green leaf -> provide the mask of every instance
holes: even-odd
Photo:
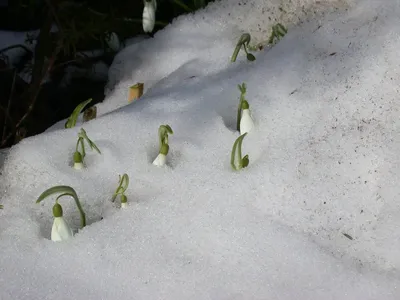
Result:
[[[72,128],[76,126],[77,119],[82,110],[86,105],[92,101],[92,98],[89,99],[78,104],[70,116],[65,124],[65,128]]]
[[[86,131],[82,128],[81,128],[80,132],[78,134],[79,137],[86,140],[91,148],[93,151],[93,149],[97,151],[100,155],[101,153],[99,149],[92,140],[91,141],[87,135]],[[83,146],[83,141],[82,144]]]
[[[244,134],[240,136],[236,139],[232,148],[231,155],[231,165],[234,170],[239,170],[243,167],[242,163],[241,150],[242,142],[247,133]],[[236,151],[238,155],[237,154],[239,164],[237,167],[235,163]]]
[[[173,131],[171,127],[167,124],[163,126],[165,127],[165,128],[169,134],[173,134]]]
[[[254,55],[250,53],[247,54],[247,59],[250,61],[255,61],[256,59]]]
[[[168,144],[168,134],[173,134],[173,132],[172,128],[168,125],[167,124],[165,125],[160,125],[158,132],[159,136],[159,153],[161,150],[163,145]]]
[[[287,35],[288,30],[280,23],[279,22],[276,26],[276,30],[277,34],[278,34],[283,37],[286,33]]]

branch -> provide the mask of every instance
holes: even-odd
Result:
[[[13,77],[13,79],[10,94],[9,96],[6,110],[4,111],[5,115],[3,129],[2,137],[2,141],[4,140],[6,133],[7,120],[8,118],[11,120],[12,120],[9,113],[11,101],[13,94],[15,86],[16,72],[16,70],[14,70]]]

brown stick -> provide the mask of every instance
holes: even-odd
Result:
[[[11,102],[12,97],[14,92],[15,85],[16,75],[17,70],[15,69],[14,68],[13,79],[12,84],[9,97],[8,100],[7,107],[5,113],[4,124],[2,136],[2,141],[4,140],[6,133],[7,120],[8,118],[12,119],[11,118],[9,114],[9,113]]]

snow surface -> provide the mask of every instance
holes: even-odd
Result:
[[[236,63],[229,62],[242,25],[237,27],[216,17],[236,12],[238,1],[227,0],[213,4],[196,14],[182,17],[152,38],[128,47],[119,54],[111,70],[107,98],[98,108],[101,117],[82,125],[103,153],[89,152],[86,158],[87,169],[80,172],[71,168],[71,161],[80,125],[71,129],[57,129],[65,120],[44,134],[25,139],[9,150],[0,177],[1,203],[5,206],[0,212],[0,299],[254,299],[400,299],[400,186],[400,130],[398,90],[400,78],[399,36],[400,6],[397,0],[376,1],[363,0],[346,7],[340,5],[339,12],[328,12],[293,25],[285,38],[272,48],[256,53],[256,62],[247,62],[242,51]],[[47,199],[40,205],[34,201],[45,189],[62,183],[76,188],[87,216],[88,225],[70,241],[59,243],[50,242],[53,199]],[[251,164],[241,172],[232,172],[229,162],[231,148],[238,134],[234,129],[239,93],[237,85],[244,82],[248,85],[247,97],[256,123],[256,129],[245,137],[243,152],[249,154]],[[158,151],[157,129],[160,124],[169,124],[173,129],[167,168],[158,168],[151,164]],[[129,207],[122,211],[110,201],[120,173],[130,175],[131,182],[127,192]],[[65,218],[76,231],[79,226],[79,215],[72,200],[61,199]],[[127,88],[137,82],[145,82],[146,94],[131,105],[127,105]],[[264,18],[259,8],[266,0],[246,1],[255,17]]]

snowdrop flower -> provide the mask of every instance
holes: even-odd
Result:
[[[242,110],[240,124],[240,134],[242,135],[249,132],[253,129],[254,125],[254,123],[251,116],[248,102],[246,100],[244,101],[243,101],[241,106]]]
[[[73,164],[74,169],[80,170],[84,168],[83,160],[86,154],[85,149],[84,141],[86,140],[91,148],[92,150],[96,150],[100,155],[101,153],[99,149],[92,140],[89,139],[85,131],[82,127],[80,131],[78,134],[78,140],[76,146],[76,150],[74,153],[73,158],[74,166]],[[81,153],[78,149],[80,145],[81,149]]]
[[[164,166],[166,163],[166,155],[167,155],[169,150],[169,146],[166,144],[164,144],[159,152],[158,156],[156,158],[153,162],[153,165],[160,166]]]
[[[57,202],[53,207],[53,212],[54,220],[51,233],[51,240],[56,242],[60,241],[64,241],[69,239],[73,237],[73,232],[63,217],[63,211],[61,205]]]
[[[168,134],[173,134],[172,128],[168,125],[161,125],[159,128],[159,145],[160,143],[159,149],[159,153],[155,160],[153,161],[153,165],[160,166],[164,166],[166,163],[166,155],[167,155],[169,151],[168,138]]]
[[[73,232],[66,222],[63,217],[63,211],[61,206],[58,201],[61,197],[68,196],[72,197],[75,201],[75,203],[79,211],[81,219],[81,228],[86,227],[86,217],[81,205],[78,197],[75,190],[71,187],[67,186],[55,186],[48,189],[41,194],[36,201],[36,203],[40,203],[42,201],[46,198],[52,195],[58,193],[62,193],[56,198],[56,202],[53,208],[53,212],[54,220],[51,233],[51,240],[56,241],[63,241],[69,239],[73,236]]]
[[[155,13],[157,8],[157,4],[156,0],[144,0],[144,8],[142,18],[142,23],[144,32],[149,33],[153,31],[155,23]]]
[[[242,135],[249,132],[253,129],[254,125],[254,123],[250,113],[249,104],[245,98],[245,94],[247,90],[246,84],[244,83],[240,85],[238,85],[238,87],[241,93],[237,112],[237,129],[240,133]]]
[[[127,206],[127,197],[125,194],[126,189],[128,188],[129,182],[129,177],[127,174],[123,174],[122,178],[119,174],[119,184],[112,197],[111,201],[114,202],[117,196],[117,195],[121,195],[121,208],[126,208]]]
[[[120,42],[118,37],[116,33],[115,32],[111,32],[111,33],[106,34],[106,36],[105,40],[109,48],[115,52],[118,52],[120,48]]]

